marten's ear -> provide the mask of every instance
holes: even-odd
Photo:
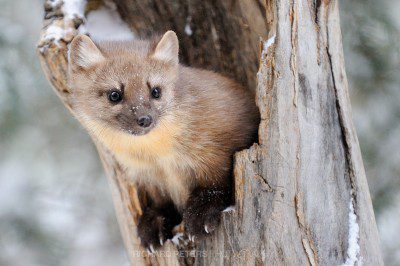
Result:
[[[73,70],[76,69],[86,69],[104,60],[105,58],[97,47],[89,37],[85,35],[77,35],[72,41],[70,47],[70,64]]]
[[[179,63],[179,59],[178,55],[179,51],[179,45],[177,36],[175,32],[173,31],[167,31],[157,45],[152,56],[156,59],[170,62],[174,64],[178,64]]]

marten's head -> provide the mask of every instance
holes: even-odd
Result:
[[[127,134],[138,136],[147,134],[161,123],[168,112],[173,106],[174,90],[178,72],[178,40],[176,35],[173,31],[169,31],[158,41],[150,42],[138,41],[131,43],[113,42],[96,45],[88,36],[79,35],[74,38],[70,47],[70,81],[72,88],[72,97],[74,108],[79,116],[88,124],[102,125],[104,127],[111,127],[116,131],[122,131]]]

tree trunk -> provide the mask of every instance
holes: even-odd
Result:
[[[148,256],[141,247],[137,238],[136,225],[143,206],[140,194],[110,153],[94,139],[108,176],[122,235],[132,265],[150,264],[243,265],[339,265],[343,263],[350,265],[383,265],[379,247],[379,239],[357,137],[352,121],[342,47],[337,0],[316,0],[270,1],[244,0],[240,1],[184,0],[175,1],[161,0],[115,0],[119,13],[137,35],[142,36],[171,29],[176,31],[180,40],[181,60],[186,64],[203,67],[224,73],[255,90],[262,119],[259,130],[259,143],[236,154],[234,172],[236,205],[233,211],[224,213],[221,226],[214,235],[194,246],[176,246],[169,241],[157,255]],[[85,20],[63,17],[62,5],[47,1],[44,29],[38,49],[44,71],[63,102],[70,109],[69,89],[66,81],[67,57],[67,45],[76,33],[76,28]],[[60,38],[48,38],[49,28],[53,26],[61,27],[65,34]],[[260,37],[268,40],[260,43]]]

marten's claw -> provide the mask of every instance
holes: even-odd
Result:
[[[204,229],[206,233],[210,233],[208,229],[208,226],[206,225],[205,224]]]
[[[230,197],[229,192],[223,190],[209,189],[199,189],[194,191],[192,196],[190,197],[186,208],[183,214],[183,218],[185,229],[187,234],[196,236],[196,239],[200,239],[214,232],[219,225],[221,218],[221,212],[228,206]],[[190,240],[194,239],[191,236]]]
[[[166,222],[166,218],[157,212],[153,210],[146,210],[139,220],[138,227],[138,234],[141,240],[142,245],[146,248],[152,253],[154,253],[155,249],[163,245],[165,240],[172,237],[172,229]]]
[[[218,226],[220,222],[221,213],[219,210],[212,207],[196,206],[196,208],[189,208],[184,212],[183,219],[185,226],[186,233],[188,233],[190,237],[189,240],[194,242],[195,236],[198,240],[212,233]]]

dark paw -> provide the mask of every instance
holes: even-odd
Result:
[[[226,208],[230,204],[229,197],[225,191],[205,190],[193,194],[189,200],[185,212],[184,210],[183,219],[186,233],[188,234],[190,240],[201,239],[215,231],[219,225],[221,220],[221,214],[222,210]]]
[[[189,235],[189,239],[193,241],[196,239],[201,239],[210,234],[218,227],[221,219],[221,211],[217,210],[212,207],[201,206],[197,206],[192,208],[188,208],[184,213],[183,217],[185,228],[186,233]]]
[[[172,230],[173,226],[165,216],[159,212],[151,209],[147,209],[144,213],[139,219],[138,228],[138,234],[141,240],[142,245],[146,248],[151,252],[154,252],[155,249],[158,248],[164,244],[166,240],[172,238]]]

